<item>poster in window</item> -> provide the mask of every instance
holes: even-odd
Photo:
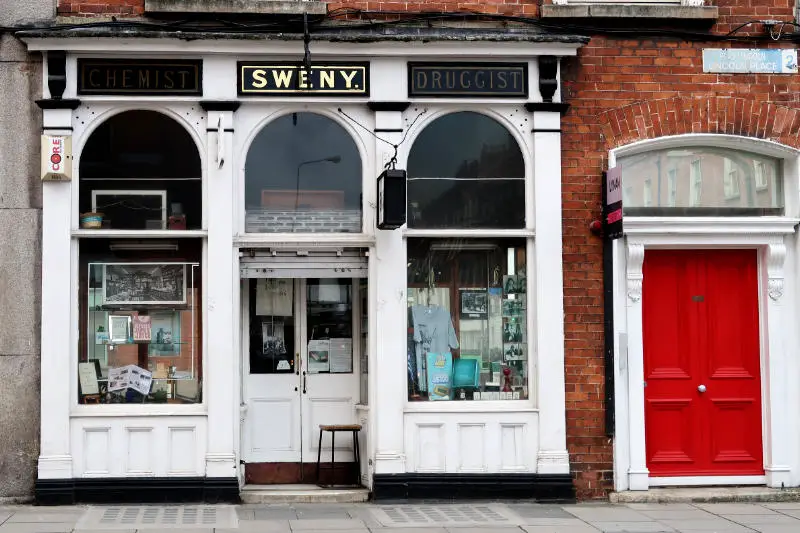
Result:
[[[503,277],[503,287],[504,293],[509,295],[524,294],[526,293],[526,287],[527,281],[526,276],[522,275],[512,276],[508,275]]]
[[[478,289],[462,289],[460,292],[460,315],[462,319],[486,319],[488,312],[488,294],[486,290]]]
[[[149,355],[154,357],[165,356],[173,356],[180,355],[179,322],[179,314],[171,312],[164,312],[151,314],[151,339],[149,349]]]
[[[325,373],[330,372],[330,340],[312,340],[308,342],[308,373]]]
[[[283,321],[278,321],[266,320],[262,322],[262,351],[264,356],[281,360],[285,359],[287,354],[287,350],[285,342],[285,327]]]
[[[502,300],[502,317],[518,317],[523,315],[526,309],[525,300],[516,295],[512,295]]]
[[[504,344],[504,351],[503,356],[505,361],[522,361],[527,359],[526,352],[526,343],[510,343]]]
[[[149,342],[151,339],[151,317],[143,315],[135,315],[133,318],[133,342]]]
[[[130,336],[130,329],[131,317],[126,315],[109,315],[109,321],[110,343],[128,343]]]
[[[111,263],[104,265],[103,284],[103,305],[148,305],[167,304],[180,305],[186,303],[186,280],[184,264],[154,263]]]
[[[525,334],[525,323],[524,316],[518,317],[503,317],[503,343],[518,343],[526,341]]]

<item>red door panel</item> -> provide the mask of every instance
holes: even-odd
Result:
[[[646,252],[644,265],[643,312],[645,395],[645,429],[647,464],[652,476],[729,475],[763,474],[761,434],[757,262],[755,250],[655,250]],[[705,393],[698,389],[699,385],[705,385]]]

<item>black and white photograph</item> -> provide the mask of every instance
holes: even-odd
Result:
[[[262,324],[262,339],[263,343],[262,350],[264,356],[272,358],[281,358],[286,355],[287,351],[285,343],[284,321],[264,321]]]
[[[517,275],[515,276],[504,276],[503,281],[503,289],[505,294],[525,294],[527,281],[526,276],[522,275]]]
[[[151,339],[148,352],[150,357],[179,356],[181,347],[179,338],[180,326],[180,313],[162,312],[160,313],[153,313],[151,316]]]
[[[508,298],[503,300],[502,305],[502,317],[517,317],[523,315],[525,311],[525,302],[524,298]]]
[[[503,355],[504,361],[518,361],[526,359],[526,345],[523,343],[510,343],[508,344],[504,344],[504,351]]]
[[[517,343],[526,341],[524,334],[525,325],[523,317],[508,317],[503,319],[503,343]]]
[[[460,291],[461,305],[461,318],[482,319],[487,318],[488,310],[488,294],[486,290],[476,289],[463,289]]]
[[[186,304],[186,281],[185,264],[146,263],[112,263],[104,265],[103,286],[103,301],[105,305],[129,305]]]

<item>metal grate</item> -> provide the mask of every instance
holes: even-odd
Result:
[[[518,525],[520,519],[505,506],[490,504],[484,505],[419,505],[385,506],[373,509],[374,517],[386,527],[418,527],[422,525],[501,525]]]
[[[238,519],[234,506],[112,506],[91,508],[85,512],[76,525],[76,529],[98,530],[121,529],[173,529],[188,528],[192,529],[201,528],[238,528]]]

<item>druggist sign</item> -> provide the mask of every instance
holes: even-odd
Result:
[[[604,172],[603,187],[603,219],[602,223],[605,237],[613,240],[623,236],[622,200],[621,167],[613,167]]]
[[[42,181],[71,181],[72,173],[71,136],[57,136],[43,135],[41,139],[41,177]]]

